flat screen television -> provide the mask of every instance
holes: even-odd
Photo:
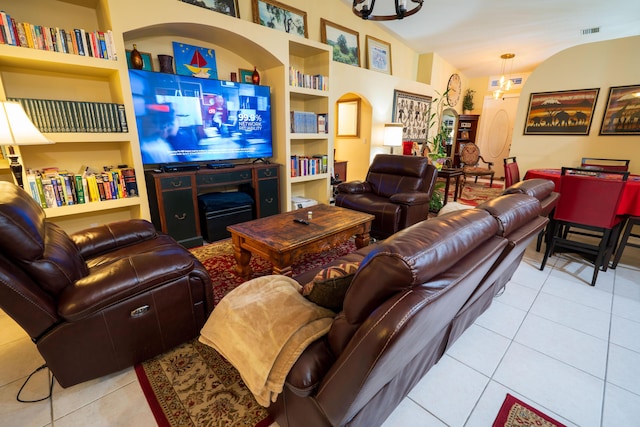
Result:
[[[249,84],[138,70],[129,70],[134,107],[143,164],[148,165],[185,162],[208,162],[265,158],[273,156],[270,95],[270,87]]]

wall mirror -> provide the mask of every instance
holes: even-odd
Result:
[[[448,108],[443,111],[441,120],[443,125],[446,130],[446,145],[449,146],[446,151],[450,152],[450,146],[454,143],[456,131],[458,120],[458,114],[453,108]]]
[[[360,99],[351,99],[349,100],[341,100],[337,101],[337,113],[336,136],[341,137],[359,137],[360,119]]]

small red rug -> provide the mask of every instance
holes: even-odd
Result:
[[[504,402],[492,427],[566,427],[565,425],[557,421],[511,395],[507,394]]]
[[[214,350],[195,339],[134,367],[141,387],[158,425],[162,427],[193,426],[268,427],[272,421],[266,409],[258,404],[234,367]],[[203,264],[211,276],[214,293],[215,305],[231,290],[243,283],[244,279],[234,273],[233,243],[228,239],[190,250]],[[327,263],[354,250],[356,244],[351,240],[322,254],[313,254],[302,257],[292,268],[294,276]],[[272,264],[258,256],[252,256],[250,263],[254,277],[271,274]]]

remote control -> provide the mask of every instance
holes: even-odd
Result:
[[[304,219],[296,218],[292,220],[295,222],[300,223],[305,225],[309,225],[309,221],[308,221]]]

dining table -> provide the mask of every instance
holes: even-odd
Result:
[[[629,174],[617,211],[617,215],[623,215],[640,216],[640,175]],[[560,192],[561,168],[546,168],[544,169],[531,169],[526,172],[524,179],[530,179],[539,178],[548,179],[554,182],[555,186],[555,191]],[[598,176],[606,179],[606,172],[600,172]]]

